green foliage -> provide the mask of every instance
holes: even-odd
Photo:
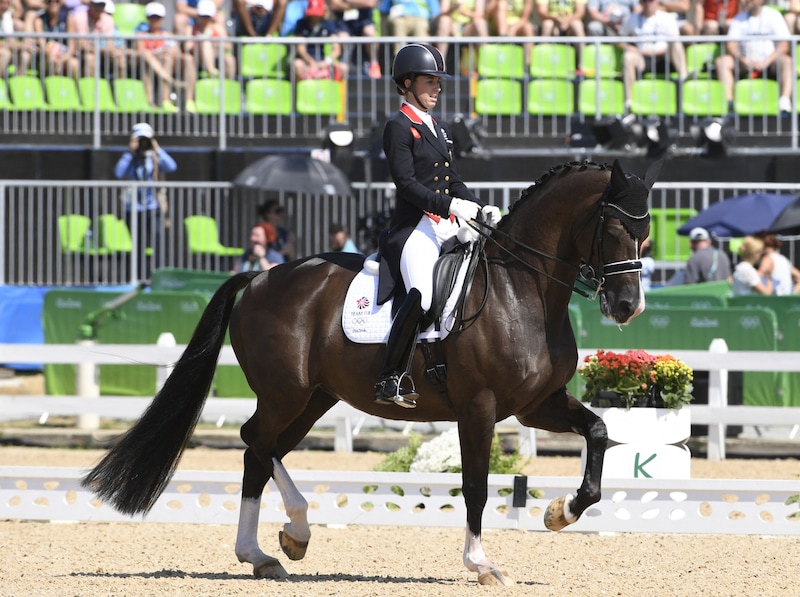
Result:
[[[409,445],[387,455],[373,470],[383,472],[408,472],[411,465],[422,442],[422,436],[413,432],[409,434]]]

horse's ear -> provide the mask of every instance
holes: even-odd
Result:
[[[645,175],[644,182],[648,189],[652,189],[652,187],[658,178],[661,170],[664,163],[664,158],[660,158],[660,159],[651,164],[648,168]]]

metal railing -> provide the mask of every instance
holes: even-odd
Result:
[[[193,253],[189,250],[184,219],[192,215],[208,215],[216,220],[221,244],[243,248],[247,244],[250,229],[256,221],[257,207],[267,198],[277,198],[285,208],[285,225],[296,235],[298,257],[308,256],[328,250],[328,231],[332,223],[341,223],[349,228],[358,247],[365,253],[375,251],[381,227],[385,226],[394,204],[394,184],[386,183],[353,183],[354,196],[350,198],[322,194],[314,195],[246,190],[227,183],[160,182],[155,184],[112,181],[55,181],[9,180],[0,182],[0,228],[7,232],[0,242],[0,284],[47,286],[121,284],[134,283],[143,278],[142,261],[148,261],[150,267],[168,267],[228,271],[236,267],[237,259],[210,253]],[[737,194],[762,191],[796,194],[797,185],[772,183],[656,183],[651,196],[651,209],[684,208],[700,212],[712,204]],[[160,220],[160,231],[150,256],[139,242],[139,218],[128,218],[122,197],[128,192],[147,187],[164,189],[168,210]],[[541,173],[531,172],[529,182],[483,182],[470,185],[483,200],[506,210]],[[107,214],[124,221],[130,228],[132,246],[128,251],[107,249],[101,222]],[[68,239],[63,217],[75,214],[88,217],[90,224],[81,239]],[[664,283],[672,273],[683,267],[683,260],[658,260],[654,283]],[[658,240],[670,255],[679,255],[685,238],[673,235]],[[783,245],[787,255],[795,263],[800,257],[800,245],[790,236]]]
[[[476,119],[486,138],[508,143],[526,142],[525,150],[533,152],[564,145],[577,126],[600,117],[624,115],[628,108],[603,109],[607,101],[622,107],[622,97],[609,98],[599,83],[588,100],[594,109],[581,110],[585,82],[623,79],[619,55],[608,70],[601,68],[601,49],[621,42],[646,41],[658,38],[560,37],[556,43],[579,49],[575,64],[551,77],[567,82],[575,106],[569,114],[557,116],[556,99],[540,101],[546,108],[529,108],[531,75],[529,60],[515,66],[512,75],[483,74],[507,65],[481,60],[481,48],[508,43],[497,38],[378,38],[377,45],[385,76],[372,80],[360,69],[373,38],[348,38],[344,44],[349,71],[331,95],[319,90],[312,95],[320,108],[302,111],[299,104],[300,87],[293,70],[297,44],[309,41],[297,37],[208,39],[179,36],[146,36],[150,40],[164,39],[175,54],[170,73],[158,73],[136,45],[142,36],[117,36],[110,39],[113,50],[101,59],[101,50],[110,42],[107,37],[66,34],[15,34],[8,36],[9,42],[21,42],[11,59],[19,68],[25,51],[30,62],[24,81],[0,81],[0,134],[12,135],[25,142],[52,143],[57,134],[62,144],[100,147],[119,142],[119,137],[128,135],[131,123],[146,118],[161,135],[190,140],[205,139],[207,144],[223,149],[231,145],[252,145],[266,140],[290,142],[299,137],[316,137],[333,121],[348,121],[360,137],[369,136],[375,124],[397,109],[398,97],[389,75],[394,43],[448,41],[453,80],[447,81],[437,109],[437,117],[449,121],[460,115]],[[731,122],[750,142],[782,153],[798,149],[796,85],[793,81],[793,112],[787,117],[732,113]],[[706,116],[723,116],[709,106],[709,114],[685,115],[680,87],[675,115],[639,114],[641,118],[661,116],[680,139],[689,140],[692,126]],[[198,43],[191,53],[178,51],[184,43],[201,41],[212,46],[219,65],[219,75],[205,77]],[[49,42],[73,49],[75,59],[59,71],[49,66],[43,44]],[[274,69],[252,70],[252,47],[269,48],[281,56]],[[694,36],[679,38],[686,48],[702,43],[715,43],[724,52],[725,36]],[[692,66],[691,79],[717,79],[712,60]],[[799,35],[789,39],[792,64],[797,64]],[[481,82],[507,78],[511,86],[503,91]],[[580,53],[590,47],[595,50],[595,64],[581,62]],[[513,43],[545,46],[543,38],[515,38]],[[253,81],[271,82],[266,88],[253,85]],[[57,71],[63,78],[51,79]],[[82,48],[79,41],[91,42]],[[509,111],[509,104],[520,106]]]

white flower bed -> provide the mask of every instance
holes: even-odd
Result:
[[[461,456],[458,429],[453,427],[420,446],[409,470],[413,473],[440,473],[449,471],[455,468],[461,469]]]

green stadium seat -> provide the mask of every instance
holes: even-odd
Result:
[[[113,17],[114,22],[121,35],[133,35],[137,26],[141,23],[145,23],[147,20],[144,4],[130,3],[121,3],[115,5],[115,11]]]
[[[283,77],[285,73],[287,52],[287,46],[279,44],[251,43],[253,44],[243,44],[241,52],[240,71],[243,78],[270,78]]]
[[[333,115],[342,112],[342,84],[332,80],[305,80],[297,82],[296,91],[296,111],[302,115]]]
[[[98,248],[93,245],[87,246],[87,241],[96,237],[87,235],[92,229],[92,224],[91,220],[88,216],[77,214],[67,214],[58,217],[59,240],[61,251],[66,254],[106,255],[107,251],[102,248]]]
[[[563,44],[542,43],[533,47],[531,52],[530,75],[535,78],[548,79],[573,79],[577,68],[575,48],[571,45]]]
[[[245,106],[246,112],[253,114],[276,115],[287,115],[293,112],[292,94],[292,87],[290,81],[271,79],[252,79],[245,84]]]
[[[526,73],[523,47],[515,44],[497,43],[499,44],[487,44],[482,46],[479,54],[477,70],[480,77],[489,78],[505,78],[522,79]]]
[[[62,76],[51,75],[46,77],[44,84],[48,102],[52,109],[56,111],[80,111],[84,108],[81,103],[77,84],[73,78]]]
[[[45,100],[45,98],[42,85],[38,77],[15,75],[8,77],[8,87],[14,110],[23,111],[46,110],[50,108]]]
[[[507,115],[521,115],[523,109],[522,102],[522,87],[520,81],[504,79],[483,79],[478,81],[475,100],[475,110],[477,114],[494,116]]]
[[[584,75],[588,77],[611,78],[616,78],[621,76],[621,51],[613,44],[587,44],[582,48],[581,59],[581,67]]]
[[[196,110],[198,114],[213,114],[218,115],[223,112],[223,96],[224,98],[224,113],[228,115],[235,115],[241,113],[241,86],[237,80],[223,79],[221,83],[219,79],[204,79],[197,82],[195,98]]]
[[[528,84],[528,95],[527,110],[531,114],[550,116],[571,116],[574,111],[574,87],[572,81],[561,79],[541,79],[532,81]]]
[[[110,82],[105,78],[97,79],[93,77],[83,77],[78,82],[78,86],[82,103],[82,109],[85,111],[94,111],[96,104],[101,112],[118,112],[114,99]]]
[[[686,55],[687,71],[690,77],[693,76],[697,78],[706,79],[713,78],[712,68],[715,69],[715,60],[720,54],[720,44],[712,42],[702,42],[689,45],[686,49]]]
[[[689,80],[684,83],[681,102],[681,111],[688,116],[723,116],[727,114],[728,109],[724,86],[720,81],[714,79]]]
[[[660,261],[686,261],[692,255],[688,236],[681,236],[676,232],[679,228],[698,213],[694,208],[652,208],[650,212],[651,218],[651,235],[653,254],[653,258]]]
[[[743,116],[777,116],[779,112],[778,106],[779,92],[779,86],[777,81],[766,79],[743,79],[736,82],[734,86],[734,110],[736,114]]]
[[[578,110],[585,115],[590,116],[599,115],[597,116],[620,115],[624,113],[624,87],[622,81],[610,79],[587,79],[579,82],[578,95]]]
[[[219,240],[219,235],[216,220],[208,216],[196,215],[198,216],[190,216],[184,219],[184,225],[190,254],[199,254],[223,256],[240,256],[244,254],[244,249],[239,247],[227,247],[222,245]]]
[[[634,81],[631,87],[631,104],[630,109],[631,113],[644,116],[654,115],[663,116],[676,116],[678,113],[676,84],[671,81],[659,79],[643,79]]]
[[[149,104],[143,82],[137,79],[115,79],[113,82],[114,93],[118,112],[125,113],[148,113],[161,112],[160,108],[154,108]]]

